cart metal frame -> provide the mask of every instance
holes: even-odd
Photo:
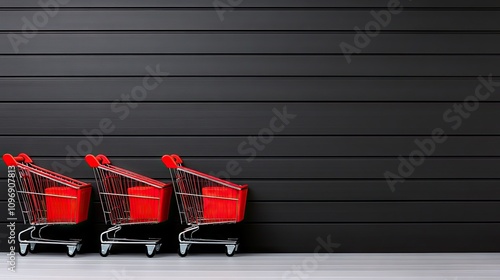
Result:
[[[139,239],[117,237],[117,233],[125,226],[144,224],[153,224],[160,223],[155,219],[147,219],[135,221],[131,217],[129,199],[134,198],[153,200],[159,200],[159,198],[148,196],[133,195],[127,194],[127,189],[133,185],[136,184],[158,188],[169,188],[170,185],[133,172],[128,170],[111,165],[111,161],[106,156],[102,154],[95,156],[89,154],[85,158],[86,162],[93,168],[105,221],[106,224],[110,224],[112,226],[100,234],[100,240],[101,244],[100,255],[104,257],[108,256],[113,245],[121,244],[128,245],[145,245],[146,249],[146,255],[151,258],[161,249],[161,238]],[[115,182],[105,182],[111,176],[116,176]],[[171,195],[168,195],[169,204]]]
[[[208,219],[204,216],[203,199],[213,199],[216,201],[234,201],[235,204],[242,204],[244,209],[245,201],[241,201],[237,198],[203,195],[202,188],[208,185],[216,185],[217,187],[233,189],[237,191],[245,192],[244,198],[246,198],[247,185],[238,185],[183,166],[183,160],[177,155],[164,155],[161,160],[169,169],[173,184],[175,196],[180,217],[181,223],[186,224],[188,227],[178,234],[179,245],[179,249],[178,253],[181,257],[185,257],[192,244],[221,245],[226,245],[226,256],[232,256],[239,250],[239,242],[238,238],[219,239],[213,239],[197,238],[193,237],[194,233],[198,231],[201,226],[221,224],[233,224],[239,221],[236,217],[232,218],[220,218]]]
[[[26,153],[21,153],[15,157],[10,154],[3,155],[4,162],[10,167],[14,167],[16,175],[16,191],[19,205],[23,218],[25,224],[32,225],[18,233],[18,238],[20,250],[19,254],[24,257],[30,252],[34,252],[37,244],[63,245],[67,246],[67,256],[73,257],[79,252],[82,246],[81,239],[73,239],[65,240],[44,238],[41,232],[49,226],[58,225],[70,225],[77,224],[76,219],[77,213],[68,220],[64,220],[53,222],[49,221],[47,214],[47,206],[45,199],[49,197],[54,198],[77,199],[77,196],[72,196],[49,194],[44,193],[45,188],[49,186],[49,182],[76,189],[91,188],[91,185],[34,165],[32,160]],[[29,239],[23,238],[29,231]]]

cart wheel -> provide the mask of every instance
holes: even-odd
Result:
[[[186,257],[188,252],[188,250],[190,246],[190,244],[179,244],[179,248],[178,253],[180,257]]]
[[[76,254],[76,250],[72,252],[68,251],[67,252],[67,256],[72,257],[74,257]]]
[[[100,255],[103,257],[107,257],[109,255],[110,251],[108,249],[104,254],[101,250],[100,253]]]
[[[24,243],[21,243],[20,246],[19,254],[22,256],[26,256],[28,253],[28,244]]]
[[[111,247],[111,244],[101,244],[101,248],[100,252],[99,252],[102,257],[107,257],[109,255]]]
[[[69,245],[68,244],[67,249],[68,247],[67,254],[69,257],[74,257],[76,255],[77,251],[76,247],[78,246],[74,245]]]
[[[154,257],[157,251],[156,248],[157,245],[146,245],[146,254],[148,258],[150,258]]]
[[[235,254],[236,250],[236,245],[226,245],[226,255],[229,257],[231,257]]]
[[[161,243],[157,243],[159,244],[156,244],[155,248],[156,252],[159,252],[162,244]]]
[[[82,245],[83,244],[79,243],[76,245],[76,251],[79,252],[80,252]]]
[[[30,253],[34,253],[35,251],[35,247],[36,243],[30,243],[28,249],[28,250]]]

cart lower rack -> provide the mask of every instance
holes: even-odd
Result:
[[[238,185],[186,167],[182,166],[183,160],[177,155],[164,155],[162,158],[163,163],[169,168],[174,187],[174,191],[179,211],[181,222],[189,226],[179,234],[179,255],[183,257],[186,256],[189,249],[192,244],[218,244],[226,246],[226,254],[231,257],[238,249],[239,244],[237,239],[216,240],[212,239],[193,238],[193,233],[199,230],[200,226],[204,225],[223,224],[229,224],[242,221],[244,217],[247,193],[248,190],[247,185]]]
[[[114,244],[137,244],[146,246],[146,253],[148,257],[153,257],[161,246],[160,239],[141,239],[119,238],[115,235],[126,225],[149,224],[154,224],[162,222],[168,219],[172,190],[171,185],[150,178],[112,165],[108,158],[103,155],[87,155],[85,159],[89,166],[93,167],[100,199],[103,210],[105,222],[113,226],[101,234],[101,247],[100,254],[104,257],[108,255],[111,249]]]
[[[81,250],[81,240],[76,239],[66,240],[60,240],[50,239],[42,237],[42,230],[52,225],[65,224],[76,224],[85,221],[87,218],[91,192],[91,185],[62,175],[35,165],[32,160],[27,154],[22,153],[15,157],[10,154],[3,155],[3,159],[10,171],[9,180],[15,180],[10,177],[16,177],[16,192],[24,222],[32,225],[27,229],[19,232],[18,237],[20,248],[20,255],[25,256],[29,251],[34,252],[36,244],[45,244],[66,245],[68,249],[67,254],[71,257],[75,256],[76,252]],[[30,239],[23,239],[22,236],[29,231]]]

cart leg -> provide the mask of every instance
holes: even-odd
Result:
[[[33,253],[35,250],[36,243],[30,243],[29,246],[29,252]]]
[[[19,254],[22,256],[26,256],[28,252],[28,245],[30,244],[26,243],[21,243],[19,244],[20,248]]]
[[[102,243],[101,246],[100,254],[103,258],[104,257],[108,256],[111,248],[112,247],[111,244]]]
[[[191,244],[184,243],[180,243],[179,246],[179,253],[178,251],[179,256],[183,257],[187,256],[187,252],[188,252],[190,245]]]
[[[77,249],[77,245],[67,245],[67,250],[68,248],[67,255],[70,257],[74,257],[76,254]]]
[[[226,255],[230,257],[234,255],[236,250],[237,245],[226,245]]]
[[[147,244],[146,247],[147,250],[146,251],[147,256],[150,258],[154,257],[157,251],[156,250],[156,246],[158,245],[152,244],[154,245]]]

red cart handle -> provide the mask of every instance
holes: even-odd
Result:
[[[87,154],[85,157],[85,160],[90,167],[95,168],[102,164],[111,164],[110,160],[104,155],[102,154],[95,156],[91,154]]]
[[[3,155],[3,160],[6,164],[8,166],[16,166],[20,163],[24,162],[25,163],[31,163],[33,162],[31,158],[26,154],[25,153],[21,153],[16,157],[15,157],[10,154],[7,153]]]
[[[173,154],[171,155],[166,155],[162,156],[162,162],[165,164],[167,168],[178,168],[183,162],[179,155]]]
[[[176,163],[180,165],[181,163],[182,165],[183,161],[177,154],[172,154],[171,156]]]

